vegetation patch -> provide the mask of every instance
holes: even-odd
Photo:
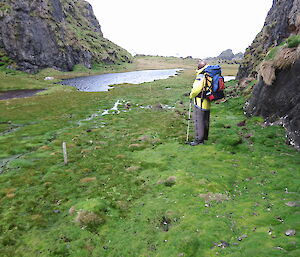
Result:
[[[276,78],[276,70],[281,70],[286,69],[295,63],[296,60],[300,58],[300,49],[299,45],[300,39],[299,35],[294,35],[296,36],[291,36],[287,39],[280,45],[271,49],[266,56],[264,61],[258,66],[258,72],[262,77],[266,85],[271,85]]]
[[[244,97],[233,97],[221,103],[212,105],[210,135],[206,144],[194,147],[185,144],[189,104],[189,99],[185,96],[190,90],[195,77],[193,64],[178,76],[139,85],[118,86],[109,92],[89,93],[74,91],[60,92],[29,98],[0,101],[1,118],[0,125],[1,131],[7,131],[11,124],[19,124],[19,129],[0,135],[0,148],[1,158],[10,159],[0,175],[0,256],[143,256],[260,256],[297,256],[299,249],[299,173],[299,153],[285,143],[284,128],[275,126],[267,128],[260,117],[246,119],[243,114]],[[123,103],[123,112],[89,118],[95,113],[100,113],[113,107],[118,100]],[[64,164],[62,142],[67,142],[68,164]],[[154,106],[158,103],[174,107],[161,109],[140,108],[146,106]],[[15,161],[12,156],[19,156]]]

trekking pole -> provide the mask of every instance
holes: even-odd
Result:
[[[191,109],[192,103],[190,99],[189,109],[188,118],[187,134],[186,139],[186,144],[189,144],[189,135],[190,125],[191,113]]]

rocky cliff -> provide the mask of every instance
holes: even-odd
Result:
[[[75,64],[82,64],[87,67],[91,67],[92,63],[100,63],[131,62],[131,55],[125,50],[104,38],[99,24],[89,3],[83,0],[0,0],[0,48],[1,56],[12,59],[18,69],[29,72],[35,72],[41,69],[49,67],[65,71],[72,70]]]
[[[241,80],[246,77],[253,77],[257,78],[258,82],[254,87],[252,95],[246,104],[245,109],[247,115],[258,115],[264,117],[268,124],[276,123],[281,124],[286,128],[289,142],[300,150],[300,34],[300,0],[274,0],[273,5],[267,16],[263,29],[257,36],[250,47],[246,50],[244,58],[238,73],[238,79]]]
[[[245,77],[251,76],[255,77],[257,74],[257,67],[264,59],[269,50],[279,45],[287,38],[291,35],[299,33],[300,23],[300,0],[273,0],[273,4],[267,16],[263,27],[251,44],[246,50],[244,55],[244,59],[240,66],[239,71],[236,78],[241,79]]]

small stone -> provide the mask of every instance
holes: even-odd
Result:
[[[294,236],[296,234],[296,230],[290,229],[286,231],[285,234],[287,236]]]
[[[299,205],[295,202],[289,201],[291,202],[287,202],[286,205],[290,207],[296,207]]]
[[[229,247],[229,243],[225,241],[220,241],[220,244],[219,242],[218,247],[222,248],[226,248]]]
[[[44,79],[45,81],[50,80],[54,80],[54,77],[45,77]]]

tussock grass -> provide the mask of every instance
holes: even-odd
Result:
[[[259,74],[261,75],[263,79],[267,86],[268,85],[272,85],[272,84],[276,78],[276,73],[275,75],[276,68],[274,66],[274,62],[270,61],[265,61],[261,63],[258,69]]]
[[[278,69],[282,70],[287,68],[294,64],[297,59],[300,58],[300,46],[296,48],[287,48],[283,49],[275,56],[274,61],[274,66],[277,70]]]
[[[265,61],[262,62],[258,67],[258,72],[262,77],[266,85],[272,85],[272,84],[276,78],[276,70],[283,70],[288,68],[294,64],[296,60],[300,58],[300,46],[297,45],[297,46],[293,48],[287,47],[284,45],[272,49],[267,56]]]

